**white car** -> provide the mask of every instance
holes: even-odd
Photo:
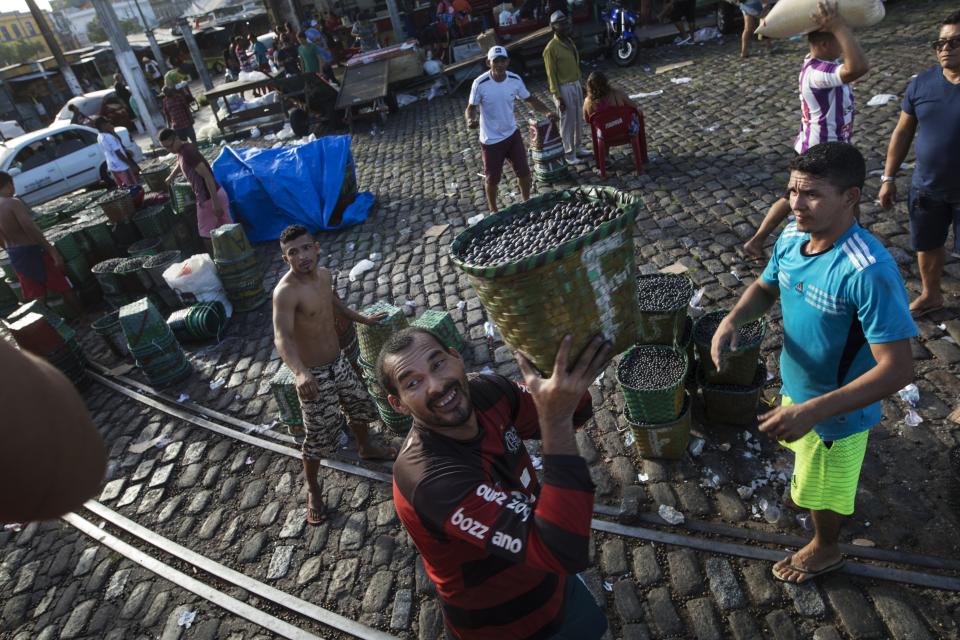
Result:
[[[97,184],[106,173],[106,163],[104,155],[97,142],[98,132],[93,128],[80,125],[61,124],[34,131],[0,143],[0,170],[9,173],[14,179],[15,193],[28,205],[36,205],[81,188]],[[115,130],[131,157],[139,164],[143,159],[143,152],[131,138],[126,129],[117,126]]]

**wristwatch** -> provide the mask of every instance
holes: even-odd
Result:
[[[895,182],[895,177],[893,176],[888,176],[884,175],[882,176],[881,177],[881,183]]]

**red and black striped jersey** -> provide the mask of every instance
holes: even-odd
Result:
[[[585,461],[581,456],[545,455],[543,461],[544,482],[542,488],[523,440],[541,437],[534,400],[525,387],[496,375],[481,375],[469,380],[469,391],[479,425],[479,435],[470,441],[458,441],[414,425],[393,468],[395,510],[422,556],[427,573],[437,586],[448,628],[460,639],[548,638],[561,612],[567,576],[587,568],[594,489]],[[581,426],[593,413],[588,393],[574,414],[574,426]]]

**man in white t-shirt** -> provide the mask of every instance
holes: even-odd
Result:
[[[98,144],[104,154],[108,170],[119,187],[137,185],[140,172],[139,167],[124,147],[111,122],[106,117],[98,116],[93,124],[98,131]]]
[[[799,76],[799,92],[801,107],[801,128],[794,142],[794,150],[798,156],[810,148],[824,142],[849,142],[852,134],[854,111],[853,94],[850,83],[866,74],[869,69],[869,64],[851,29],[838,12],[836,3],[820,2],[815,17],[818,23],[818,30],[808,34],[809,53],[805,58]],[[788,200],[780,197],[770,208],[757,232],[744,246],[744,252],[748,257],[760,259],[766,255],[763,246],[766,239],[791,212]]]
[[[485,192],[490,212],[496,213],[498,188],[502,174],[504,160],[510,160],[517,178],[523,200],[529,199],[532,181],[527,155],[514,113],[514,101],[521,100],[552,119],[556,117],[545,104],[530,94],[519,76],[506,70],[509,62],[507,49],[501,46],[492,46],[488,52],[487,59],[491,70],[476,78],[472,85],[465,116],[469,128],[480,128],[479,132],[485,176]]]

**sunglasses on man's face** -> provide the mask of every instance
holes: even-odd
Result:
[[[960,36],[946,39],[939,39],[932,42],[931,45],[936,51],[941,52],[949,46],[952,49],[960,48]]]

